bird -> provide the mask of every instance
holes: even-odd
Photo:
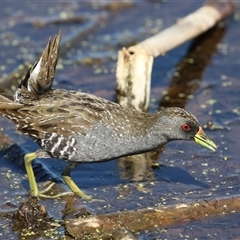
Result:
[[[10,120],[16,124],[17,130],[33,139],[40,147],[37,151],[25,155],[24,162],[29,182],[30,192],[31,196],[43,198],[52,196],[46,194],[48,189],[39,192],[32,166],[32,161],[37,158],[54,158],[66,160],[67,165],[62,174],[63,179],[73,193],[86,200],[91,200],[92,197],[84,193],[75,183],[71,177],[71,170],[81,163],[101,162],[131,155],[143,153],[153,150],[173,140],[183,140],[194,141],[210,150],[215,151],[218,147],[204,132],[196,117],[191,113],[181,108],[176,107],[166,108],[154,113],[141,112],[132,108],[126,107],[100,97],[85,92],[52,88],[52,84],[55,77],[56,67],[59,55],[61,31],[52,38],[50,38],[44,51],[41,57],[28,71],[26,75],[17,88],[12,101],[0,94],[0,115]],[[58,197],[62,194],[58,194],[52,197]]]

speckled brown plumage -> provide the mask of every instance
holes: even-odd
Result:
[[[91,161],[104,160],[115,157],[142,152],[145,147],[140,144],[132,148],[131,152],[127,153],[123,149],[127,140],[134,142],[136,140],[143,141],[143,139],[151,138],[152,133],[152,141],[154,135],[151,130],[156,127],[160,119],[166,122],[165,127],[166,132],[171,127],[174,119],[173,117],[186,120],[193,125],[193,130],[198,131],[199,124],[193,115],[180,108],[176,108],[166,109],[155,114],[142,113],[132,109],[126,108],[117,104],[90,94],[80,92],[61,90],[51,90],[45,94],[40,96],[39,99],[31,101],[31,105],[25,105],[21,103],[6,103],[5,112],[1,109],[2,114],[17,124],[17,129],[35,140],[45,150],[50,154],[50,156],[76,161]],[[115,154],[100,160],[96,157],[82,160],[80,155],[85,154],[83,150],[77,154],[78,159],[72,158],[75,156],[69,153],[75,148],[77,152],[76,141],[69,151],[60,153],[59,149],[63,149],[67,143],[80,134],[88,144],[84,147],[87,149],[91,147],[88,151],[96,151],[100,154],[100,149],[94,149],[94,145],[91,141],[91,137],[96,137],[100,141],[107,141],[109,135],[90,136],[87,139],[86,135],[98,125],[100,129],[101,127],[103,132],[109,130],[119,143],[115,148]],[[147,147],[153,150],[161,139],[158,136],[157,143]],[[58,143],[59,146],[55,149],[54,145]],[[170,138],[161,143],[166,143]],[[85,146],[84,141],[80,145]],[[101,153],[107,155],[107,146],[106,153]],[[165,116],[169,116],[168,120]],[[61,139],[59,143],[57,139]],[[3,104],[0,108],[3,108]]]
[[[73,191],[79,195],[85,197],[75,185],[70,178],[70,170],[79,163],[84,162],[101,161],[133,154],[149,151],[158,147],[172,140],[193,140],[212,150],[217,147],[203,132],[195,116],[185,110],[178,108],[168,108],[153,114],[143,113],[136,110],[121,106],[108,100],[87,93],[51,88],[59,52],[60,36],[60,32],[52,41],[50,40],[40,60],[29,71],[17,90],[14,96],[16,102],[12,102],[2,97],[0,99],[0,114],[4,116],[17,124],[17,129],[30,137],[40,145],[42,149],[33,154],[26,155],[25,163],[30,183],[31,194],[39,196],[30,164],[32,160],[37,157],[52,157],[64,159],[69,162],[69,166],[64,170],[63,177]]]

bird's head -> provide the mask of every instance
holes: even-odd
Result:
[[[161,119],[159,123],[167,141],[178,140],[192,140],[201,145],[213,151],[215,151],[217,147],[215,143],[205,134],[196,117],[192,114],[188,112],[183,109],[174,107],[175,108],[166,108],[161,111]]]

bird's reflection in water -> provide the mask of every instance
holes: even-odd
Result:
[[[125,180],[131,180],[136,182],[140,182],[145,180],[148,181],[154,181],[155,179],[155,174],[154,169],[158,168],[159,166],[158,160],[159,154],[163,151],[164,147],[160,147],[154,151],[148,152],[147,153],[124,157],[118,160],[118,165],[121,169],[121,173],[120,177]]]
[[[136,155],[122,158],[118,160],[118,165],[121,170],[120,177],[124,180],[130,180],[138,183],[142,185],[136,185],[136,189],[140,191],[151,191],[148,186],[147,189],[144,183],[157,182],[163,182],[161,181],[176,183],[180,183],[188,185],[192,185],[203,188],[208,188],[207,184],[194,178],[194,177],[185,170],[181,168],[162,165],[160,164],[158,159],[159,155],[164,149],[164,147],[160,147],[160,148],[154,151],[143,154]]]

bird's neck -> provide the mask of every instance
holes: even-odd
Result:
[[[154,149],[166,143],[167,143],[167,128],[164,124],[164,116],[162,116],[161,112],[155,112],[157,113],[149,114],[142,114],[135,118],[132,128],[133,130],[134,128],[134,134],[131,134],[131,137],[137,151],[143,152]]]
[[[150,123],[148,123],[148,130],[146,134],[146,145],[153,149],[158,147],[168,142],[167,134],[168,128],[168,126],[166,125],[164,117],[161,112],[157,112],[152,114],[154,120]]]

